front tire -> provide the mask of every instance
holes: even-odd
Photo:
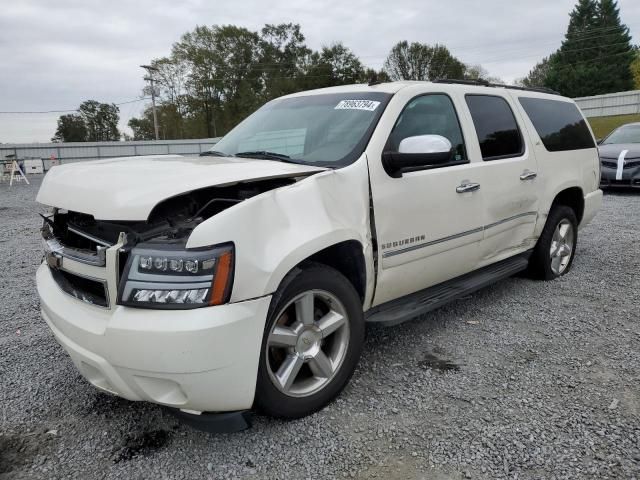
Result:
[[[574,259],[578,236],[577,219],[573,209],[564,205],[553,206],[548,216],[547,221],[529,262],[529,273],[535,278],[546,280],[552,280],[568,273],[572,265]]]
[[[272,299],[262,343],[256,389],[255,403],[259,410],[271,416],[283,418],[299,418],[310,414],[322,408],[336,397],[347,384],[355,369],[361,353],[364,341],[364,321],[361,300],[353,285],[339,272],[322,264],[310,263],[304,268],[297,268],[286,277]]]

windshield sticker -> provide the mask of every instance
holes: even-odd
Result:
[[[334,109],[339,110],[358,110],[373,111],[379,106],[380,102],[371,100],[343,100],[338,103]]]

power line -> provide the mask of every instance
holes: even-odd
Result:
[[[278,67],[270,68],[256,68],[262,65],[273,65],[281,67],[292,66],[298,66],[298,64],[290,63],[266,63],[256,62],[245,67],[248,71],[252,71],[256,73],[266,73],[278,71]],[[615,54],[605,55],[592,59],[577,62],[570,64],[560,66],[561,69],[571,68],[578,65],[590,63],[609,58],[627,54],[634,50],[626,50]],[[39,111],[0,111],[0,114],[41,114],[64,113],[76,112],[80,110],[76,109]],[[271,80],[291,80],[334,77],[334,74],[312,75],[306,75],[297,75],[274,77],[270,77]],[[573,53],[596,49],[599,49],[624,45],[627,42],[619,42],[621,43],[607,44],[569,50],[565,51]],[[487,64],[510,60],[517,58],[528,58],[519,55],[516,57],[501,57],[491,60],[484,60],[477,62],[480,64]],[[152,97],[144,97],[116,103],[114,104],[117,106],[134,103],[150,99]],[[620,30],[619,26],[600,29],[591,29],[587,35],[589,35],[597,31],[616,30]],[[586,36],[583,40],[593,40],[611,35],[616,32],[590,37]],[[207,79],[210,81],[226,81],[224,77],[214,78]],[[356,75],[343,75],[343,78],[347,78],[356,79]],[[448,62],[438,65],[434,67],[446,66]],[[578,36],[574,35],[571,40],[575,40]],[[512,51],[514,55],[518,50]],[[533,54],[528,57],[538,56]],[[259,76],[254,79],[258,80]]]
[[[626,42],[621,42],[613,44],[608,44],[582,48],[578,49],[563,50],[562,53],[573,53],[582,52],[590,50],[605,49],[605,48],[622,46],[629,44]],[[487,64],[500,62],[505,60],[509,60],[516,59],[513,57],[500,57],[491,59],[480,62],[482,64]],[[536,57],[540,55],[536,54],[532,54],[530,55],[520,55],[517,57],[518,59]],[[625,52],[630,52],[634,50],[632,50],[626,49]]]
[[[292,63],[288,62],[278,63],[253,62],[253,63],[242,65],[241,67],[252,73],[263,73],[280,72],[283,68],[296,67],[305,67],[304,63]],[[494,63],[505,60],[519,59],[524,58],[536,57],[541,55],[537,53],[529,55],[521,55],[522,49],[511,49],[498,53],[508,53],[510,56],[501,56],[478,61],[479,64]],[[628,42],[618,42],[575,49],[565,50],[564,53],[570,53],[581,52],[589,50],[600,49],[625,45]],[[271,79],[294,79],[299,77],[293,76],[283,76],[279,77],[271,77]],[[223,81],[228,79],[221,77],[213,77],[208,79],[210,81]],[[322,68],[323,64],[313,65],[313,68]],[[592,40],[596,38],[601,38],[608,35],[588,38]],[[261,67],[261,65],[275,65],[272,67]],[[316,77],[324,77],[332,75],[316,75]],[[303,76],[307,78],[313,78],[313,76]]]
[[[582,41],[593,40],[609,36],[618,32],[622,27],[618,26],[609,26],[607,27],[602,27],[585,30],[583,32],[569,35],[571,40],[577,40]],[[491,48],[495,50],[495,45],[503,46],[509,51],[520,51],[521,49],[512,50],[513,43],[532,43],[532,40],[523,40],[519,42],[512,42],[505,44],[505,42],[480,45],[466,45],[462,46],[458,45],[447,45],[436,42],[434,45],[444,46],[451,51],[474,51],[486,48]],[[298,67],[302,62],[253,62],[245,64],[245,68],[268,71],[269,70],[278,70],[284,67]],[[372,58],[386,58],[387,55],[356,55],[357,59]],[[534,42],[538,45],[554,44],[557,40],[542,42]],[[260,66],[270,67],[274,68],[256,68]],[[592,35],[595,33],[599,35]]]
[[[509,56],[503,57],[503,56],[491,59],[485,59],[478,62],[480,65],[485,64],[518,59],[539,56],[539,54],[524,55],[511,56],[516,55],[517,51],[512,51]],[[564,53],[574,53],[619,46],[626,45],[626,42],[619,42],[588,47],[565,50]],[[263,73],[278,72],[279,68],[257,68],[258,64],[245,65],[246,71],[253,73]],[[330,74],[324,75],[307,75],[271,77],[269,79],[287,79],[310,78],[319,78],[333,76]],[[224,81],[228,79],[222,77],[213,77],[208,79],[210,81]],[[450,62],[444,62],[435,66],[447,65]],[[616,55],[632,51],[633,50],[625,50],[625,52],[618,52]],[[322,65],[317,65],[316,68],[318,67],[322,68]],[[606,57],[597,57],[600,58],[607,58]],[[257,79],[260,77],[254,77]]]
[[[0,111],[0,114],[42,114],[59,113],[63,113],[78,112],[79,108],[74,109],[62,110],[35,111]],[[117,106],[134,103],[147,100],[151,97],[141,97],[143,98],[136,99],[115,103],[113,104]]]
[[[572,68],[579,65],[583,65],[599,61],[604,59],[611,58],[623,55],[627,55],[628,53],[633,52],[632,48],[627,50],[613,54],[603,55],[592,59],[580,61],[563,65],[558,66],[557,69],[563,70],[568,68]]]

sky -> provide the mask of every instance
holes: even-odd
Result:
[[[316,49],[340,41],[353,50],[365,65],[379,70],[392,46],[400,40],[445,44],[462,62],[482,65],[492,75],[509,82],[526,75],[537,62],[557,49],[562,41],[575,0],[395,0],[391,2],[370,0],[199,0],[12,0],[1,0],[0,5],[0,143],[48,142],[55,132],[57,119],[61,113],[3,113],[76,109],[82,101],[89,99],[117,103],[139,99],[145,83],[140,65],[169,54],[172,44],[197,25],[232,24],[258,31],[265,23],[300,23],[309,47]],[[619,0],[622,20],[631,30],[634,44],[640,43],[640,0]],[[120,129],[126,131],[127,120],[143,111],[146,100],[120,105]]]

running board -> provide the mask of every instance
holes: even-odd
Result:
[[[445,282],[414,293],[401,298],[384,303],[369,310],[365,315],[366,322],[376,323],[381,325],[392,326],[415,318],[423,314],[440,307],[456,299],[469,294],[526,269],[531,251],[507,259]]]

